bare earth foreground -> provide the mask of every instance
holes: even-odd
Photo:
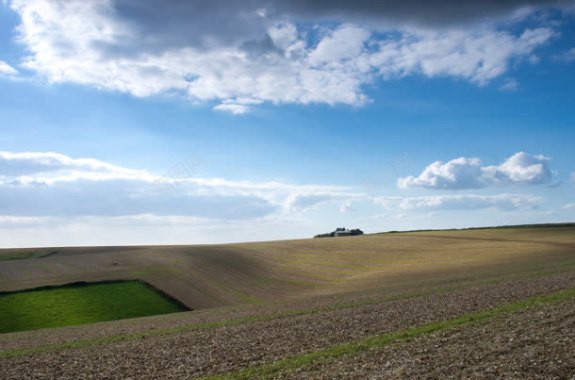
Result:
[[[96,248],[60,248],[0,251],[8,260],[0,261],[0,291],[77,281],[139,278],[149,282],[197,310],[189,312],[62,328],[47,329],[0,335],[0,372],[5,379],[33,378],[60,379],[91,378],[194,378],[198,377],[233,378],[514,378],[575,379],[575,227],[551,227],[545,228],[400,233],[336,239],[307,240],[215,246]],[[29,258],[14,261],[15,255]]]

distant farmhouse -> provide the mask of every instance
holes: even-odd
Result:
[[[332,232],[323,234],[319,234],[313,237],[316,238],[335,237],[354,236],[361,235],[365,234],[359,229],[353,229],[349,230],[344,227],[340,228],[336,228],[336,230]]]

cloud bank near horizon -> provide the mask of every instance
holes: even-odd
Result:
[[[507,210],[536,206],[542,198],[519,194],[481,195],[476,194],[411,197],[388,197],[372,196],[351,187],[309,184],[299,185],[280,182],[257,182],[195,177],[187,170],[173,171],[167,174],[157,174],[145,170],[128,168],[91,158],[74,158],[55,152],[0,152],[0,216],[17,217],[107,216],[111,217],[140,215],[179,216],[219,219],[250,219],[276,215],[288,216],[309,211],[322,204],[331,204],[344,212],[354,208],[353,204],[363,202],[406,210],[447,209],[469,209],[493,208]],[[528,156],[519,152],[499,167],[479,168],[494,175],[524,183],[540,181],[547,172],[538,166],[513,166],[515,162],[547,161],[541,156]],[[447,173],[460,173],[454,178],[459,182],[468,184],[477,179],[462,172],[471,170],[476,171],[478,163],[471,161],[472,168],[442,170]],[[446,164],[448,169],[462,162],[456,159],[454,163]],[[425,183],[440,183],[434,177]]]
[[[420,210],[424,211],[431,210],[478,210],[491,208],[502,211],[510,211],[522,208],[535,209],[542,201],[541,197],[528,195],[508,194],[507,193],[495,195],[480,195],[476,194],[454,195],[423,196],[417,197],[379,197],[375,199],[376,202],[388,208],[395,206],[402,210]]]
[[[0,226],[8,244],[19,246],[30,240],[27,236],[33,233],[35,244],[71,244],[61,231],[69,231],[81,244],[131,242],[146,243],[227,242],[245,240],[246,233],[253,240],[310,236],[341,222],[372,232],[381,231],[387,226],[412,228],[426,226],[430,219],[447,212],[451,222],[460,215],[469,221],[469,213],[489,213],[497,220],[523,220],[531,215],[543,215],[550,221],[555,215],[544,205],[549,201],[541,195],[518,193],[485,194],[480,192],[457,194],[449,193],[428,195],[405,196],[400,188],[398,195],[367,194],[358,187],[336,185],[296,184],[275,181],[257,182],[193,176],[193,170],[172,170],[163,174],[123,166],[92,158],[76,158],[54,152],[14,152],[0,151]],[[573,207],[562,204],[560,208],[568,213]],[[422,192],[435,191],[423,188]]]
[[[14,217],[111,216],[130,216],[146,214],[165,216],[187,216],[216,219],[250,219],[291,212],[304,211],[324,202],[354,199],[359,195],[342,186],[299,185],[277,182],[258,183],[247,181],[235,181],[218,178],[202,178],[192,176],[189,170],[174,170],[166,174],[158,174],[143,170],[128,168],[89,158],[74,158],[55,152],[23,152],[19,153],[0,151],[0,215]]]

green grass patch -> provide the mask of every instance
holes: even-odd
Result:
[[[0,252],[0,261],[19,260],[32,259],[36,259],[48,257],[54,255],[58,253],[58,251],[38,251],[16,252],[11,251],[5,252]]]
[[[409,340],[435,332],[442,331],[484,322],[494,317],[502,314],[522,311],[531,308],[574,298],[575,294],[575,288],[551,294],[534,297],[521,301],[464,315],[456,318],[434,322],[401,330],[395,332],[377,335],[358,341],[336,345],[329,348],[291,357],[267,364],[213,376],[204,377],[203,379],[217,380],[224,379],[242,379],[269,378],[283,371],[295,370],[315,363],[322,362],[346,356],[356,355],[369,350],[380,348],[392,343]]]
[[[77,283],[56,287],[46,287],[23,291],[0,293],[0,333],[37,329],[41,328],[74,325],[137,317],[171,313],[187,310],[184,306],[173,300],[141,281],[133,280],[92,283]]]

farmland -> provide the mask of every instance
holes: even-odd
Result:
[[[178,305],[156,293],[153,289],[138,281],[123,281],[91,284],[79,283],[58,287],[47,287],[34,290],[0,294],[0,333],[49,327],[65,326],[128,318],[177,312],[184,310]]]
[[[247,378],[260,377],[283,378],[411,378],[433,373],[432,377],[513,377],[569,378],[575,374],[575,356],[570,348],[575,337],[575,227],[549,227],[539,228],[495,229],[456,231],[426,231],[328,239],[317,239],[206,246],[174,246],[20,249],[3,252],[13,258],[0,264],[0,290],[5,291],[82,281],[98,281],[131,278],[144,280],[185,304],[194,311],[0,335],[0,368],[7,378],[73,378],[81,377],[134,378]],[[40,256],[26,259],[31,250]],[[42,258],[41,252],[58,252]]]

